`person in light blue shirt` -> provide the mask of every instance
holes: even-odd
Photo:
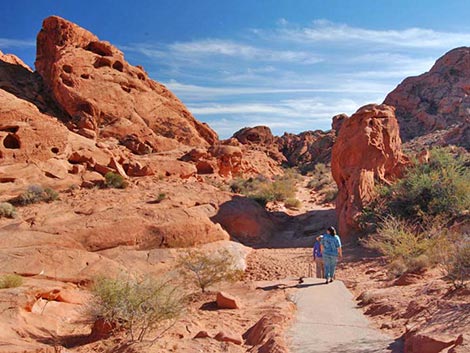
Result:
[[[327,284],[333,281],[335,273],[336,266],[338,258],[342,258],[342,248],[341,241],[334,227],[329,227],[326,234],[324,234],[321,240],[321,250],[323,257],[324,269],[325,273],[324,276]]]

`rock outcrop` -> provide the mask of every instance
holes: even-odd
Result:
[[[206,125],[197,121],[177,97],[164,86],[150,79],[141,66],[133,67],[125,61],[123,53],[106,41],[100,41],[96,36],[75,24],[58,17],[54,16],[45,19],[37,40],[37,56],[35,64],[38,72],[42,77],[47,88],[59,106],[68,116],[70,129],[89,138],[106,137],[115,137],[135,153],[140,154],[173,149],[180,144],[196,146],[209,146],[218,140],[216,133]]]
[[[451,50],[438,60],[430,71],[419,76],[406,78],[398,87],[387,95],[384,104],[396,107],[396,115],[400,126],[401,138],[406,141],[433,131],[445,129],[457,124],[468,125],[468,119],[470,115],[470,47],[462,47]]]
[[[377,105],[371,104],[360,108],[357,112],[344,122],[332,151],[332,159],[331,164],[333,177],[338,186],[338,194],[336,207],[340,234],[345,237],[353,235],[359,230],[357,221],[361,211],[366,204],[371,201],[374,196],[374,187],[377,181],[388,183],[400,175],[407,161],[402,152],[398,123],[392,107],[385,105]]]

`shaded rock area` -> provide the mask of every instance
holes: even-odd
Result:
[[[470,76],[470,47],[461,47],[450,51],[436,61],[430,71],[419,76],[406,78],[397,88],[388,94],[384,101],[385,104],[395,107],[400,128],[401,138],[406,141],[428,133],[457,126],[461,129],[465,129],[469,124],[468,120],[470,116],[470,100],[469,96],[470,88],[469,82]],[[464,142],[468,145],[468,138]]]
[[[332,173],[339,190],[336,204],[339,232],[342,236],[348,237],[358,232],[358,217],[363,207],[374,198],[374,187],[377,180],[388,184],[402,174],[403,168],[407,163],[407,159],[402,152],[401,142],[398,125],[393,108],[386,105],[365,105],[344,122],[332,151]]]

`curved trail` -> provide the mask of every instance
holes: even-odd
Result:
[[[394,339],[371,327],[367,319],[353,301],[352,295],[340,280],[326,285],[321,279],[306,279],[304,283],[298,286],[298,290],[293,297],[297,307],[296,319],[288,334],[291,353],[324,353],[328,352],[337,353],[398,353],[402,351]]]

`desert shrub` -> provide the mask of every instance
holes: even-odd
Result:
[[[240,278],[242,274],[236,265],[236,261],[233,255],[226,249],[219,250],[213,253],[207,253],[200,250],[195,250],[193,249],[180,256],[178,263],[178,267],[182,275],[192,280],[194,284],[198,286],[201,290],[204,293],[209,286],[225,281],[234,281]]]
[[[97,300],[92,309],[93,315],[103,319],[114,327],[116,331],[125,331],[130,342],[141,342],[150,334],[156,335],[155,330],[164,329],[171,327],[184,309],[183,298],[177,288],[172,286],[167,282],[149,278],[145,280],[128,280],[100,278],[95,281],[92,292]]]
[[[13,288],[21,286],[23,283],[23,278],[20,276],[16,274],[6,274],[1,276],[0,277],[0,289]]]
[[[450,233],[447,237],[447,241],[446,246],[441,247],[437,255],[439,260],[446,272],[447,276],[452,282],[456,288],[464,287],[469,280],[470,282],[470,236],[466,235],[462,235],[454,233]]]
[[[435,148],[430,151],[430,159],[428,163],[414,163],[406,172],[403,178],[394,184],[389,186],[380,185],[377,189],[377,197],[363,212],[361,219],[361,224],[364,229],[373,231],[373,226],[389,215],[405,219],[422,224],[425,218],[432,217],[442,217],[451,218],[459,215],[470,208],[470,170],[467,166],[468,162],[463,155],[457,155],[447,148]]]
[[[301,201],[295,198],[288,198],[284,203],[287,208],[300,208],[302,204]]]
[[[336,198],[338,194],[338,189],[336,187],[329,189],[325,190],[323,194],[324,196],[324,201],[327,202],[333,202]]]
[[[0,217],[14,218],[16,215],[16,210],[14,206],[11,203],[7,202],[3,202],[1,203],[0,204]]]
[[[295,171],[291,169],[286,169],[283,175],[275,177],[271,180],[263,176],[259,176],[254,178],[250,178],[245,180],[239,178],[234,180],[230,186],[232,192],[239,193],[244,195],[253,199],[261,205],[264,206],[269,202],[276,201],[284,201],[290,198],[295,198],[296,190],[296,183],[301,176]]]
[[[112,188],[123,189],[127,187],[128,185],[127,181],[119,174],[113,172],[109,172],[105,174],[105,186],[108,188]]]
[[[436,230],[440,227],[436,224],[431,224],[426,230],[412,225],[408,222],[404,220],[390,216],[380,223],[376,234],[371,235],[362,242],[368,247],[377,250],[387,258],[390,265],[389,270],[398,275],[406,271],[414,272],[423,270],[431,266],[437,262],[435,255],[435,250],[441,248],[445,241],[444,235]]]
[[[44,188],[40,185],[30,185],[25,192],[20,195],[16,198],[12,200],[12,202],[21,205],[25,205],[37,203],[42,202],[51,202],[56,200],[59,198],[59,194],[54,190],[50,188]]]
[[[319,190],[326,186],[330,185],[335,182],[332,177],[330,167],[322,163],[317,163],[312,171],[311,178],[307,185],[307,187],[318,191]]]

